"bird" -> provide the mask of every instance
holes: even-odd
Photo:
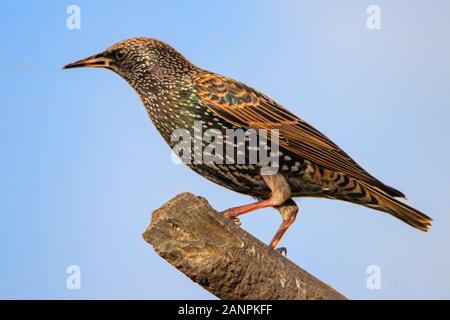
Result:
[[[201,129],[212,129],[225,134],[232,130],[254,130],[259,137],[263,129],[272,132],[271,137],[277,138],[274,145],[245,146],[245,160],[249,159],[250,150],[263,148],[277,151],[278,169],[270,174],[263,174],[262,169],[269,164],[262,162],[251,163],[232,161],[201,161],[186,161],[187,166],[207,179],[230,190],[253,197],[257,202],[230,208],[222,212],[225,217],[239,224],[239,216],[258,209],[272,207],[279,211],[282,221],[269,244],[270,249],[276,250],[280,240],[295,220],[299,210],[294,198],[313,197],[346,201],[390,214],[411,226],[425,232],[431,225],[431,218],[401,201],[405,194],[385,184],[370,174],[329,138],[309,124],[261,92],[243,83],[198,67],[170,45],[153,38],[139,37],[121,41],[99,53],[66,65],[64,69],[87,67],[105,68],[111,70],[126,80],[139,96],[152,122],[171,149],[177,146],[172,137],[174,131],[181,129],[194,136],[199,135],[194,124],[201,123]],[[195,152],[205,152],[208,145],[203,140]],[[231,150],[242,153],[242,145],[231,143]]]

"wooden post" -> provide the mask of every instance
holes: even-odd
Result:
[[[144,233],[144,239],[153,246],[155,252],[191,279],[216,296],[222,299],[279,299],[294,300],[317,299],[346,299],[343,295],[299,267],[285,257],[273,251],[266,245],[215,211],[206,200],[188,193],[182,193],[154,212],[149,226]]]

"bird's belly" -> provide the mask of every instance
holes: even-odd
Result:
[[[261,166],[249,164],[217,164],[213,163],[207,164],[196,164],[192,163],[187,165],[193,170],[204,177],[213,182],[234,191],[255,197],[262,198],[267,198],[271,196],[271,191],[261,176]],[[293,197],[333,197],[332,195],[335,191],[334,185],[328,183],[323,174],[316,166],[307,161],[297,158],[293,161],[289,155],[284,161],[282,153],[278,170],[286,179],[291,188]]]
[[[222,164],[216,164],[213,163],[209,164],[188,164],[189,167],[196,172],[209,180],[217,184],[237,192],[255,197],[266,198],[270,197],[270,190],[260,175],[260,169],[256,165]]]

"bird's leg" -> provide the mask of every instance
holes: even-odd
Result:
[[[282,206],[275,207],[280,213],[282,217],[282,222],[272,240],[269,246],[274,250],[284,234],[291,225],[292,225],[296,218],[298,211],[298,207],[292,199],[288,199],[288,200],[281,205]],[[276,250],[281,253],[285,252],[286,255],[288,251],[284,248],[280,248]]]
[[[231,208],[223,212],[224,217],[225,217],[233,221],[235,224],[240,225],[240,221],[237,217],[241,215],[255,210],[273,206],[273,200],[271,198],[257,202],[241,206]]]
[[[273,206],[277,207],[283,204],[286,200],[290,198],[291,192],[289,185],[283,175],[279,173],[273,175],[262,175],[262,177],[270,189],[271,191],[271,198],[263,200],[258,202],[245,205],[237,207],[231,208],[223,212],[224,216],[232,220],[237,224],[240,224],[238,216],[255,210]]]

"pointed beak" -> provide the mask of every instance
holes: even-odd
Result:
[[[68,64],[63,67],[63,69],[75,68],[84,67],[94,67],[107,68],[109,67],[111,63],[111,59],[110,59],[106,57],[101,53],[69,64]]]

